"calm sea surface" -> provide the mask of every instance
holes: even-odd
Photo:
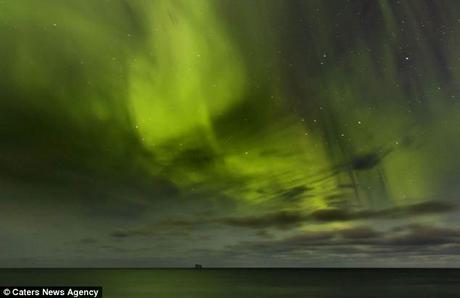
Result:
[[[43,269],[11,270],[1,269],[0,274],[0,285],[37,286],[43,285],[50,286],[102,286],[104,298],[185,297],[230,297],[234,298],[251,297],[307,297],[311,298],[340,297],[460,297],[460,270],[454,269],[316,269],[143,269],[136,270],[130,269]]]

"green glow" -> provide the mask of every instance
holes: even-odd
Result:
[[[339,25],[327,22],[336,7],[323,1],[301,1],[296,9],[304,16],[293,23],[285,13],[288,7],[281,2],[236,3],[224,1],[67,1],[11,1],[2,1],[1,22],[2,50],[11,57],[2,63],[6,74],[2,83],[7,97],[2,104],[7,125],[20,128],[4,138],[13,145],[6,154],[13,154],[18,147],[39,145],[34,160],[44,160],[46,165],[62,162],[71,168],[101,176],[134,177],[146,184],[152,181],[168,181],[184,194],[191,192],[208,193],[231,198],[242,211],[248,206],[258,206],[262,209],[311,210],[334,207],[357,209],[402,205],[439,196],[449,185],[446,176],[455,174],[455,155],[460,143],[450,136],[457,133],[459,104],[451,98],[455,91],[445,79],[447,70],[438,68],[441,53],[429,43],[436,32],[429,34],[417,24],[424,12],[407,4],[401,4],[410,36],[400,30],[402,25],[390,2],[382,0],[374,7],[378,16],[375,36],[355,22],[352,15],[343,17],[351,26],[344,34]],[[457,34],[460,29],[454,28],[445,41],[453,46],[441,54],[449,68],[449,82],[458,81]],[[353,168],[353,162],[368,153],[382,154],[386,156],[366,168]],[[17,134],[25,134],[24,144],[14,145]],[[38,133],[27,133],[24,127],[37,127]],[[447,139],[449,146],[441,148],[437,145]],[[413,37],[412,44],[405,46],[408,36]],[[454,16],[447,14],[446,20],[454,20]]]
[[[147,50],[132,58],[129,66],[130,102],[132,106],[132,115],[144,144],[155,151],[154,147],[175,139],[187,141],[187,136],[194,134],[204,137],[197,142],[204,142],[218,150],[212,123],[212,119],[220,115],[241,100],[241,94],[244,83],[244,71],[241,59],[222,27],[212,12],[212,3],[200,0],[192,2],[188,1],[156,1],[144,8],[148,12],[147,21]]]

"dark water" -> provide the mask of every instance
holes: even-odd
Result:
[[[188,269],[142,269],[138,270],[128,269],[95,269],[91,270],[79,269],[35,269],[7,270],[0,270],[0,285],[32,285],[63,286],[67,285],[102,286],[105,298],[123,297],[127,298],[136,297],[230,297],[234,298],[251,297],[309,297],[313,298],[332,297],[460,297],[460,270],[454,269],[299,269],[204,269],[200,270]]]

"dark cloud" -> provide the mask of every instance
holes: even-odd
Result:
[[[291,227],[299,224],[305,220],[305,216],[301,212],[291,211],[280,211],[259,216],[237,217],[232,217],[224,218],[218,221],[224,224],[237,227],[262,228],[273,227],[282,229]]]
[[[138,231],[132,230],[122,231],[124,230],[118,230],[120,231],[115,231],[110,234],[110,236],[114,238],[121,239],[130,237],[139,235]]]
[[[448,244],[457,244],[460,240],[460,229],[456,229],[435,227],[426,226],[412,225],[407,228],[408,232],[400,236],[396,236],[389,239],[386,243],[387,245],[406,246],[419,246],[421,247],[426,246]]]
[[[456,205],[452,203],[447,202],[443,202],[429,201],[430,202],[425,202],[402,208],[402,211],[412,215],[425,214],[433,214],[438,213],[451,212],[455,210],[456,209]]]
[[[345,221],[350,220],[353,218],[349,215],[351,214],[345,210],[339,209],[331,208],[329,209],[320,209],[311,213],[310,215],[312,219],[318,221],[322,222],[339,221]]]
[[[345,229],[340,231],[341,236],[345,238],[346,239],[366,239],[378,237],[382,234],[367,226],[361,226],[355,228]]]
[[[253,228],[281,228],[294,227],[309,222],[323,222],[348,221],[370,219],[383,219],[402,218],[425,215],[445,213],[455,211],[456,205],[450,202],[440,201],[428,201],[415,204],[378,210],[348,211],[344,209],[320,209],[309,214],[297,211],[283,211],[265,214],[257,216],[239,217],[231,217],[215,220],[215,222],[222,223],[231,226]]]
[[[293,187],[280,193],[278,196],[286,200],[287,201],[296,201],[302,198],[305,193],[312,190],[313,189],[305,186],[296,186],[294,187]]]
[[[378,230],[368,226],[358,226],[349,228],[324,230],[318,231],[308,231],[292,236],[277,240],[268,240],[252,242],[244,242],[228,247],[231,251],[242,253],[251,252],[255,254],[268,255],[283,253],[320,253],[325,255],[338,253],[343,254],[346,250],[349,254],[386,255],[397,255],[401,254],[410,255],[448,255],[459,251],[460,233],[460,229],[456,228],[445,228],[434,226],[403,226],[398,229]]]
[[[321,209],[309,214],[297,211],[281,211],[249,216],[213,217],[213,213],[206,214],[205,216],[198,216],[194,218],[182,219],[173,218],[159,221],[155,224],[143,226],[139,228],[132,229],[118,230],[110,234],[112,238],[124,238],[136,236],[153,236],[168,233],[181,235],[186,231],[196,231],[209,229],[209,228],[223,225],[238,228],[244,228],[265,231],[259,235],[265,237],[268,229],[275,229],[286,230],[298,227],[303,224],[319,222],[320,223],[376,219],[389,220],[395,218],[402,218],[443,213],[453,211],[455,207],[454,203],[430,201],[411,205],[391,208],[373,211],[369,210],[350,212],[340,209]],[[342,230],[342,237],[352,239],[361,239],[374,237],[379,235],[370,228],[362,227],[358,229]]]
[[[256,254],[269,255],[282,252],[288,253],[309,251],[313,250],[314,251],[322,249],[326,250],[338,246],[352,242],[356,245],[358,239],[369,239],[378,234],[375,230],[360,227],[355,227],[357,228],[334,230],[308,231],[292,236],[277,240],[250,242],[242,242],[239,244],[229,247],[230,250],[238,251],[242,252],[251,251]]]
[[[89,245],[94,244],[98,242],[98,240],[94,238],[82,238],[82,240],[81,238],[79,242],[82,244],[87,245]]]
[[[141,236],[142,237],[171,236],[170,237],[190,236],[190,231],[194,228],[197,223],[192,221],[180,220],[172,220],[170,221],[165,221],[155,224],[145,225],[138,227],[122,229],[119,229],[110,233],[110,237],[117,239],[122,239]]]
[[[353,156],[339,163],[334,167],[328,171],[324,171],[315,176],[315,181],[323,181],[329,179],[342,171],[347,171],[351,169],[355,171],[366,171],[374,169],[382,163],[385,157],[386,157],[394,150],[389,148],[390,149],[381,149],[375,150],[365,153],[357,154],[353,154]],[[358,185],[350,184],[346,184],[338,186],[342,188],[345,186],[345,188],[356,188]]]
[[[120,239],[137,236],[156,236],[162,234],[180,235],[186,232],[191,231],[205,230],[212,226],[219,226],[221,225],[242,228],[261,229],[258,234],[265,237],[268,236],[268,232],[263,229],[270,228],[287,229],[297,225],[302,221],[302,217],[301,213],[295,212],[276,212],[260,216],[238,217],[230,217],[214,218],[210,216],[187,219],[169,219],[157,222],[156,224],[142,226],[137,228],[117,230],[110,234],[111,237]]]
[[[385,150],[380,150],[373,152],[354,156],[349,162],[345,164],[346,167],[350,166],[353,169],[358,171],[369,170],[374,168],[379,165],[382,161],[391,151],[392,150],[389,149]]]
[[[455,211],[456,207],[455,203],[443,201],[428,201],[415,204],[378,210],[348,211],[344,209],[321,209],[313,212],[310,215],[312,219],[321,222],[345,221],[371,219],[383,219],[402,218],[434,214],[438,214]]]
[[[258,230],[256,233],[257,236],[263,238],[273,238],[274,236],[274,235],[270,233],[266,230],[262,229],[263,230]]]

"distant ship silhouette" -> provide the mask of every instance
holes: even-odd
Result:
[[[197,269],[201,269],[204,267],[200,264],[195,264],[194,268]]]

